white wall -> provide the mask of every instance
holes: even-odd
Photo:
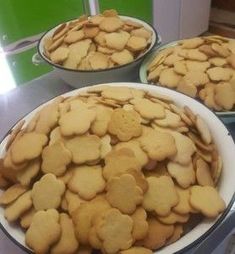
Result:
[[[158,31],[162,38],[163,43],[184,38],[196,36],[204,32],[208,29],[210,6],[211,0],[153,0],[153,14],[154,26]]]

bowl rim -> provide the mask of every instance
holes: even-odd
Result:
[[[148,48],[146,52],[139,57],[138,57],[131,62],[126,64],[121,65],[110,68],[99,70],[80,70],[70,69],[54,63],[49,60],[43,53],[40,49],[42,42],[49,32],[56,28],[60,25],[64,23],[67,23],[76,20],[77,18],[70,19],[61,23],[61,22],[47,30],[40,38],[37,44],[37,50],[40,57],[49,64],[53,66],[54,68],[58,68],[62,70],[67,71],[78,73],[99,73],[114,70],[120,69],[137,62],[147,56],[152,50],[152,49],[161,44],[161,38],[158,33],[156,28],[151,24],[139,18],[136,18],[131,16],[119,15],[119,17],[124,18],[129,18],[139,20],[144,23],[151,27],[151,28],[155,35],[155,42]],[[88,17],[91,17],[95,15],[92,15]]]
[[[214,232],[216,228],[222,224],[224,220],[231,210],[232,207],[235,202],[235,192],[234,192],[225,210],[219,217],[211,226],[208,230],[195,240],[178,251],[174,252],[176,254],[182,254],[186,251],[191,249],[201,242],[202,243],[209,236]],[[61,96],[91,87],[92,85],[79,88],[63,93],[60,95],[53,97],[45,102],[40,103],[37,107],[35,107],[29,112],[28,112],[14,123],[10,129],[6,133],[0,141],[0,145],[4,141],[14,127],[19,122],[33,112],[33,111],[42,106]],[[200,104],[208,110],[213,113],[216,118],[223,126],[226,130],[228,137],[229,135],[235,146],[235,140],[226,126],[222,120],[209,108],[202,103],[194,99],[187,95],[183,94],[179,92],[166,87],[158,87],[161,89],[165,90],[185,96],[196,102]],[[21,249],[27,253],[32,254],[34,253],[30,249],[23,245],[14,238],[5,228],[0,221],[0,228],[9,239],[17,246]],[[140,89],[145,89],[143,88],[139,88],[135,85],[147,85],[140,82],[112,82],[110,83],[95,84],[94,86],[110,85],[113,86],[117,85],[118,86],[125,86]],[[148,85],[153,88],[156,89],[157,87],[153,85]],[[162,92],[157,91],[160,93]]]

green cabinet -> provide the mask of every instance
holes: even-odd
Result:
[[[0,0],[0,48],[14,44],[18,41],[28,40],[33,36],[37,35],[46,31],[57,24],[80,16],[83,12],[83,0],[23,0]],[[9,66],[12,71],[13,76],[17,84],[19,85],[38,77],[52,70],[52,68],[48,65],[44,65],[34,66],[31,60],[34,53],[36,53],[36,47],[23,52],[6,56]],[[122,15],[133,16],[152,23],[152,0],[99,0],[100,11],[107,9],[115,9]]]

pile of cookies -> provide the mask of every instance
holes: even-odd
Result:
[[[147,80],[151,83],[171,88],[195,98],[197,98],[210,108],[216,111],[229,111],[235,109],[235,40],[219,36],[209,36],[207,37],[198,37],[181,41],[174,46],[166,48],[160,51],[153,60],[147,67]]]
[[[195,115],[187,106],[183,108],[176,105],[169,97],[134,88],[103,85],[89,88],[86,92],[83,91],[74,96],[57,98],[39,110],[27,123],[21,122],[11,133],[6,146],[6,153],[0,161],[0,186],[4,190],[0,198],[0,203],[4,208],[4,215],[9,223],[17,223],[25,232],[26,245],[36,253],[62,253],[66,254],[81,253],[91,253],[95,249],[107,254],[149,254],[153,251],[177,241],[186,231],[192,219],[200,214],[205,217],[216,218],[226,207],[216,188],[222,169],[222,161],[207,125],[199,115]]]
[[[102,14],[90,17],[82,16],[78,19],[61,25],[56,29],[52,36],[44,39],[44,53],[46,57],[56,64],[62,65],[65,68],[77,70],[102,70],[130,63],[140,56],[144,54],[149,47],[152,41],[152,32],[144,27],[141,23],[133,21],[129,19],[121,19],[115,10],[106,10]]]

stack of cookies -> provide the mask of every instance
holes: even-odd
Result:
[[[90,17],[82,16],[78,19],[72,21],[61,25],[55,30],[52,36],[44,39],[44,53],[46,57],[56,64],[62,65],[65,68],[77,70],[101,70],[130,63],[143,54],[149,47],[152,41],[152,32],[144,27],[141,23],[133,21],[129,19],[125,19],[120,18],[115,10],[106,10],[102,14]]]
[[[106,254],[150,254],[155,250],[175,242],[187,232],[194,217],[199,215],[214,219],[225,209],[225,203],[216,188],[222,169],[222,161],[208,127],[200,115],[196,115],[187,107],[179,107],[169,97],[133,88],[103,85],[94,87],[70,97],[59,97],[36,112],[29,122],[19,124],[11,133],[6,146],[6,152],[0,163],[0,186],[4,190],[0,198],[0,203],[4,208],[4,215],[9,223],[14,223],[25,230],[25,240],[28,247],[38,254],[49,253],[56,254],[91,253],[94,249]]]
[[[229,111],[234,109],[235,105],[235,40],[219,36],[211,36],[207,37],[198,37],[181,41],[174,46],[165,48],[165,49],[159,51],[153,61],[148,65],[147,72],[147,80],[151,83],[171,88],[195,98],[199,99],[208,107],[216,111]]]

